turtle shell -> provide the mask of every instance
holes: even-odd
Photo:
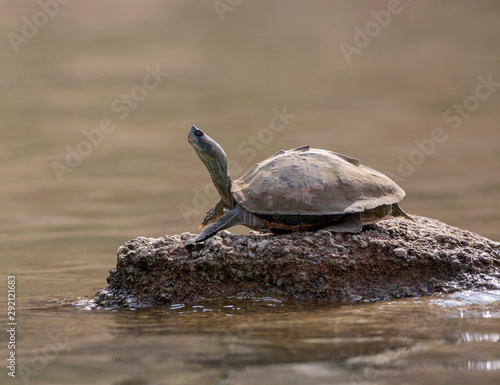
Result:
[[[279,152],[260,163],[255,164],[246,174],[232,183],[232,192],[235,200],[248,211],[257,214],[312,215],[325,215],[355,213],[373,209],[383,205],[389,205],[401,201],[405,193],[396,183],[383,174],[361,164],[357,159],[333,152],[304,146],[291,150]]]

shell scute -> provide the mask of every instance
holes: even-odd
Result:
[[[362,212],[379,206],[392,204],[400,201],[405,195],[404,191],[393,181],[383,174],[361,164],[357,159],[329,151],[304,146],[288,151],[280,151],[262,162],[255,165],[239,179],[233,182],[232,191],[235,200],[247,210],[256,214],[313,215],[326,215]]]

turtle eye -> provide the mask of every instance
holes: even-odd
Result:
[[[202,134],[204,134],[202,130],[197,129],[194,133],[196,135],[194,136],[200,137],[204,135]]]

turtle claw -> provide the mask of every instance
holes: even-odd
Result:
[[[200,226],[202,229],[214,222],[218,219],[226,212],[225,210],[227,207],[223,200],[221,198],[218,203],[206,213],[206,215],[201,225]]]
[[[199,225],[199,229],[204,229],[210,224],[214,222],[215,222],[216,219],[208,221],[205,217],[205,220]]]

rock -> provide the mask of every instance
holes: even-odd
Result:
[[[359,246],[362,248],[366,248],[368,247],[368,243],[366,241],[362,240],[360,241],[359,242]]]
[[[397,257],[402,258],[406,258],[408,254],[407,250],[403,248],[396,248],[395,250],[394,248],[394,253]]]
[[[194,301],[206,298],[239,294],[289,297],[302,300],[316,299],[348,302],[385,300],[477,288],[500,289],[500,243],[491,241],[471,232],[453,227],[433,219],[414,216],[415,221],[399,218],[382,221],[364,228],[361,234],[332,234],[325,230],[278,235],[253,232],[248,236],[231,234],[225,231],[200,244],[183,247],[183,241],[193,238],[193,234],[169,235],[157,239],[142,237],[129,241],[119,248],[116,267],[109,272],[108,287],[97,293],[96,303],[103,307],[151,306]]]

